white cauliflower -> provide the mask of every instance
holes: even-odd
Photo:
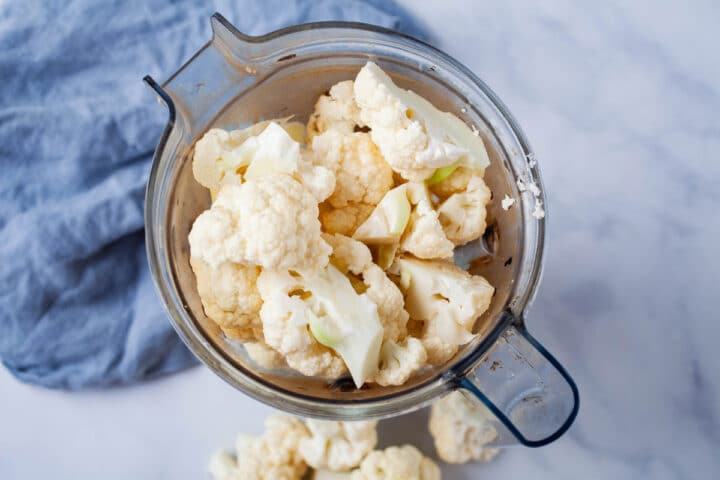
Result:
[[[407,192],[410,202],[414,207],[410,216],[409,222],[401,239],[400,250],[411,253],[421,259],[449,258],[453,256],[454,245],[447,237],[439,220],[438,214],[434,209],[426,185],[412,182],[407,184]]]
[[[453,392],[432,405],[429,423],[429,429],[433,437],[436,449],[440,458],[449,463],[465,463],[472,460],[486,462],[492,460],[500,451],[496,448],[490,448],[486,446],[498,437],[497,431],[493,425],[495,418],[489,410],[479,402],[468,399],[460,392]]]
[[[269,369],[277,368],[286,366],[284,359],[281,355],[262,341],[256,341],[252,342],[244,343],[244,347],[250,359],[262,368]]]
[[[427,353],[421,341],[416,338],[410,337],[406,337],[402,343],[398,343],[392,340],[386,340],[382,345],[380,363],[379,369],[373,380],[381,386],[396,385],[402,385],[417,371],[425,366],[427,359]]]
[[[358,466],[362,460],[375,446],[377,442],[376,421],[360,421],[354,422],[326,421],[307,419],[306,424],[311,436],[302,439],[299,445],[299,452],[307,464],[316,469],[328,469],[334,471],[346,471]]]
[[[399,289],[387,276],[384,271],[372,262],[371,252],[364,244],[346,236],[338,234],[332,235],[326,234],[322,236],[333,249],[331,260],[342,272],[350,272],[355,275],[359,276],[365,287],[364,293],[377,305],[378,314],[383,326],[385,340],[397,341],[405,337],[408,314],[404,308],[404,301],[402,293]]]
[[[338,233],[348,236],[352,236],[359,226],[364,223],[373,211],[374,207],[371,205],[353,202],[342,208],[333,208],[325,204],[321,204],[320,209],[320,220],[324,231],[331,234]]]
[[[234,330],[234,329],[259,330],[261,326],[259,316],[262,300],[256,286],[256,281],[259,274],[259,268],[230,262],[224,262],[213,268],[200,259],[191,258],[190,263],[197,280],[197,288],[206,315],[223,329]]]
[[[377,372],[383,329],[378,314],[377,307],[367,295],[356,293],[348,278],[332,265],[328,265],[324,270],[305,275],[288,273],[284,271],[263,271],[258,280],[258,288],[264,302],[260,313],[266,343],[285,356],[288,365],[306,375],[319,375],[335,377],[342,373],[343,363],[347,366],[358,388]]]
[[[331,247],[320,237],[317,202],[305,187],[288,175],[280,174],[268,174],[240,185],[223,185],[212,207],[204,212],[196,219],[189,235],[191,256],[204,261],[212,267],[216,267],[225,262],[233,262],[250,266],[257,265],[267,269],[317,270],[327,265]]]
[[[466,191],[453,194],[442,203],[438,208],[439,219],[448,239],[456,245],[461,245],[476,239],[482,235],[486,227],[486,206],[491,197],[491,193],[480,175],[474,175],[468,183]]]
[[[335,208],[345,207],[350,203],[363,203],[375,206],[393,185],[393,171],[385,161],[377,148],[367,133],[343,133],[335,129],[331,129],[314,137],[312,141],[312,150],[315,164],[323,166],[335,174],[336,182],[334,191],[326,201]]]
[[[362,127],[363,125],[359,117],[359,109],[354,98],[353,81],[351,80],[340,82],[331,87],[329,91],[326,95],[321,95],[318,99],[313,113],[310,117],[307,128],[307,132],[309,139],[328,130],[333,129],[343,133],[352,133],[356,127]]]
[[[440,111],[429,102],[413,92],[397,87],[388,75],[372,62],[368,62],[359,72],[354,83],[354,95],[360,110],[360,119],[371,128],[370,134],[390,166],[408,180],[420,181],[432,176],[436,169],[455,164],[483,170],[490,162],[481,137],[475,135],[467,125],[454,115]]]
[[[266,418],[265,425],[266,429],[262,436],[255,437],[244,435],[239,436],[236,445],[236,459],[234,463],[228,454],[216,454],[211,461],[209,468],[214,480],[301,480],[308,469],[298,451],[300,442],[310,434],[300,420],[286,416],[274,415]]]
[[[405,445],[400,447],[390,447],[384,450],[373,451],[362,461],[360,468],[352,473],[352,480],[441,480],[440,468],[430,459],[426,457],[416,448],[410,445]]]
[[[400,257],[397,261],[401,277],[401,288],[405,295],[405,306],[412,319],[424,321],[424,331],[421,339],[428,355],[428,362],[434,365],[439,365],[450,359],[457,351],[460,345],[464,345],[474,338],[472,331],[475,322],[490,306],[494,289],[483,277],[470,274],[449,262],[439,261],[426,261]]]
[[[432,193],[442,198],[446,198],[455,193],[459,193],[465,191],[471,178],[477,175],[482,175],[483,172],[463,167],[458,167],[447,177],[435,183],[427,182]]]

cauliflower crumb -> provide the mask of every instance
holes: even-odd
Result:
[[[360,421],[354,422],[326,421],[307,419],[306,424],[311,436],[301,439],[299,446],[299,453],[307,464],[316,469],[328,469],[334,471],[347,471],[358,466],[362,460],[375,446],[377,442],[376,421]]]
[[[438,456],[443,460],[449,463],[465,463],[473,460],[483,462],[487,462],[493,459],[500,451],[496,448],[490,448],[486,446],[496,439],[498,435],[493,425],[494,418],[490,411],[478,401],[468,399],[460,392],[453,392],[432,405],[429,423],[429,429],[433,437]]]
[[[542,201],[538,199],[536,199],[533,212],[532,211],[532,216],[537,219],[543,219],[545,216],[545,212],[543,208]]]
[[[333,192],[326,201],[335,208],[345,207],[350,203],[362,203],[374,206],[380,201],[387,191],[393,187],[393,172],[371,140],[369,135],[365,133],[342,133],[334,128],[314,137],[312,143],[312,149],[316,164],[324,166],[336,176],[336,184]]]
[[[440,468],[430,459],[426,457],[416,448],[410,445],[405,445],[400,447],[390,447],[384,450],[372,451],[362,462],[359,469],[353,472],[351,480],[441,480]]]
[[[327,95],[323,95],[318,98],[313,114],[310,117],[307,128],[307,134],[310,141],[315,136],[323,133],[331,129],[344,133],[352,133],[357,125],[359,127],[365,126],[359,118],[359,109],[355,101],[354,94],[354,82],[351,80],[347,80],[338,83],[332,86]]]
[[[250,267],[236,263],[224,262],[213,268],[203,261],[196,258],[190,258],[190,265],[196,277],[198,292],[206,315],[222,328],[230,330],[239,329],[253,330],[261,327],[259,320],[259,313],[262,303],[256,284],[260,269],[254,266]]]
[[[421,341],[416,338],[408,337],[400,344],[392,340],[386,340],[383,344],[381,351],[380,367],[374,379],[375,382],[382,386],[395,385],[403,385],[415,372],[424,367],[427,360],[427,353]]]
[[[410,182],[407,191],[410,202],[414,207],[410,217],[410,221],[400,242],[400,249],[422,259],[443,258],[452,258],[454,245],[447,237],[439,220],[438,213],[433,208],[427,188],[423,183],[416,183]]]
[[[256,265],[271,269],[317,270],[327,264],[331,248],[320,237],[317,201],[301,184],[287,174],[268,174],[240,185],[226,185],[222,187],[214,204],[196,219],[189,235],[191,256],[203,260],[214,268],[225,262],[233,262],[250,266]]]
[[[515,201],[515,199],[511,198],[506,193],[503,199],[502,198],[501,205],[502,209],[507,211],[508,210],[514,205]]]
[[[352,236],[359,226],[370,216],[373,211],[374,207],[371,205],[360,203],[349,203],[346,207],[332,209],[334,208],[321,203],[320,210],[320,221],[322,225],[323,231],[333,234],[338,233],[347,236]]]
[[[453,194],[440,205],[438,209],[439,219],[447,238],[456,245],[462,245],[478,238],[482,235],[486,227],[486,206],[491,197],[491,193],[480,175],[476,175],[471,178],[465,192]]]

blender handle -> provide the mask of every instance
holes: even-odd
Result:
[[[543,446],[559,438],[572,424],[578,412],[579,402],[578,390],[573,380],[555,358],[520,325],[509,325],[499,336],[493,345],[486,351],[472,371],[459,379],[459,387],[485,405],[521,444],[531,447]]]

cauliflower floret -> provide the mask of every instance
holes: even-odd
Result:
[[[336,179],[334,173],[324,166],[314,164],[314,155],[304,150],[301,154],[302,160],[299,165],[297,176],[301,183],[311,192],[318,202],[323,202],[335,191]]]
[[[408,252],[421,259],[450,258],[453,254],[454,244],[447,238],[439,219],[438,214],[434,209],[426,186],[422,183],[407,183],[407,192],[410,202],[414,207],[410,216],[410,220],[400,243],[400,250]]]
[[[451,358],[457,351],[460,345],[464,345],[474,338],[472,331],[475,322],[490,306],[494,289],[483,277],[470,274],[451,263],[442,261],[426,261],[400,257],[397,261],[400,270],[401,280],[401,288],[405,294],[405,306],[412,319],[425,321],[424,330],[421,339],[428,355],[428,362],[434,365],[442,364]]]
[[[336,357],[333,352],[342,357],[340,365],[346,364],[358,388],[377,372],[383,331],[377,307],[367,295],[357,293],[346,276],[331,264],[324,270],[303,276],[279,271],[263,271],[258,280],[258,287],[264,302],[260,313],[266,341],[270,346],[285,356],[288,365],[306,375],[338,376]]]
[[[436,449],[440,458],[449,463],[465,463],[472,460],[487,462],[493,459],[500,451],[496,448],[489,448],[485,446],[497,438],[498,434],[493,424],[495,419],[491,412],[478,401],[469,400],[460,392],[453,392],[432,405],[429,423],[429,429],[433,437]]]
[[[377,442],[376,421],[341,422],[335,421],[326,421],[307,419],[306,425],[310,432],[310,437],[305,438],[300,442],[299,451],[306,463],[316,469],[325,468],[335,471],[346,471],[358,466],[362,460],[375,446]]]
[[[441,480],[440,468],[430,459],[426,457],[416,448],[410,445],[405,445],[400,447],[390,447],[384,450],[371,452],[362,462],[359,469],[353,472],[351,480]]]
[[[309,436],[308,431],[300,420],[290,417],[278,415],[274,415],[267,418],[265,422],[266,429],[262,436],[256,437],[240,435],[236,444],[236,467],[238,475],[232,478],[239,480],[301,480],[307,470],[307,466],[298,451],[301,441]]]
[[[482,235],[486,227],[486,206],[492,196],[481,176],[476,175],[471,178],[465,192],[455,193],[445,200],[438,208],[439,219],[448,238],[456,245],[461,245],[478,238]]]
[[[360,109],[360,119],[371,128],[372,139],[393,169],[409,180],[421,181],[431,176],[436,169],[456,163],[475,168],[485,168],[489,161],[482,139],[474,134],[466,124],[452,114],[439,111],[429,102],[413,92],[397,87],[386,73],[373,63],[369,61],[360,71],[355,79],[354,88],[355,99]]]
[[[425,348],[420,340],[412,337],[407,337],[400,345],[392,340],[386,340],[383,344],[381,352],[380,366],[378,372],[374,378],[375,382],[382,386],[395,385],[402,385],[418,370],[425,366],[427,359],[427,354]]]
[[[212,267],[200,259],[191,258],[190,263],[197,280],[197,289],[206,315],[222,328],[231,330],[240,329],[252,330],[261,328],[259,317],[262,300],[256,286],[256,281],[259,274],[259,268],[228,262],[221,263],[216,267]]]
[[[305,187],[288,175],[280,174],[268,174],[240,185],[226,185],[222,187],[214,204],[196,219],[189,235],[191,256],[203,260],[214,268],[225,262],[233,262],[250,266],[257,265],[269,269],[315,270],[323,268],[327,263],[331,249],[321,237],[317,202]]]
[[[335,208],[342,208],[352,202],[376,205],[393,185],[393,177],[392,170],[382,157],[378,149],[366,133],[342,133],[334,128],[312,138],[312,149],[314,156],[314,163],[321,165],[333,172],[336,178],[335,190],[326,201]]]
[[[250,359],[262,368],[269,369],[284,367],[286,364],[282,356],[262,341],[256,341],[254,342],[249,342],[244,344],[244,347]]]
[[[360,203],[350,203],[346,206],[341,208],[332,209],[329,205],[322,204],[320,207],[320,220],[324,231],[331,234],[338,233],[347,236],[352,236],[357,229],[371,214],[374,208],[372,205]]]
[[[455,193],[459,193],[466,190],[469,182],[472,177],[479,174],[482,175],[483,171],[478,171],[463,167],[458,167],[446,178],[436,183],[429,184],[429,187],[432,193],[442,198],[446,198]]]
[[[353,80],[339,82],[330,88],[328,94],[320,96],[317,101],[314,112],[310,117],[307,128],[307,132],[309,139],[330,129],[334,129],[344,133],[352,133],[356,126],[360,127],[364,126],[359,117],[359,109],[354,99]]]
[[[325,234],[323,237],[333,250],[331,261],[342,271],[348,271],[360,277],[366,288],[364,293],[377,305],[378,313],[384,329],[384,340],[399,340],[407,334],[405,326],[409,317],[404,308],[404,301],[402,293],[399,289],[387,276],[383,270],[373,263],[371,253],[367,246],[351,238],[339,234],[331,235]]]
[[[222,451],[214,453],[209,463],[208,470],[213,480],[236,480],[240,479],[240,472],[237,465],[237,462],[229,453]]]

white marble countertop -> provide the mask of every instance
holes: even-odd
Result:
[[[495,90],[519,120],[536,151],[549,197],[549,227],[545,276],[528,322],[530,330],[566,365],[581,390],[581,412],[569,434],[543,449],[512,448],[488,466],[444,467],[445,479],[506,478],[679,479],[720,477],[720,358],[715,347],[720,340],[720,323],[714,303],[720,295],[720,60],[717,24],[720,8],[713,0],[687,2],[623,1],[601,2],[480,2],[453,0],[419,2],[404,0],[436,33],[439,46],[469,66]],[[238,393],[201,367],[160,381],[129,388],[74,394],[42,390],[17,383],[3,369],[0,373],[0,478],[7,480],[38,478],[171,479],[203,478],[207,459],[214,449],[231,445],[237,431],[257,431],[269,409]],[[392,420],[383,427],[385,444],[412,438],[395,427],[411,425],[407,418]],[[432,452],[425,432],[420,446]]]

